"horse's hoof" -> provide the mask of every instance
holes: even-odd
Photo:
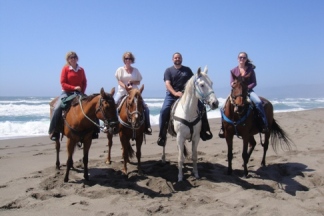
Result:
[[[111,161],[107,160],[106,159],[105,163],[111,165]]]

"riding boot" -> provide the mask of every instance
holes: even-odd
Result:
[[[165,147],[167,132],[167,128],[169,123],[168,121],[164,123],[164,126],[162,123],[162,128],[160,128],[159,139],[158,137],[157,143],[158,145],[163,147],[164,145]]]
[[[58,131],[57,126],[60,122],[60,119],[62,115],[62,110],[59,108],[55,110],[52,117],[50,124],[49,130],[48,133],[49,131],[49,136],[52,141],[54,141],[59,140],[60,136],[60,132]]]
[[[152,131],[150,123],[149,109],[148,108],[144,108],[145,122],[145,129],[144,133],[147,135],[152,135]]]
[[[221,138],[225,138],[224,131],[224,127],[222,122],[222,124],[218,135],[220,139]]]
[[[95,126],[93,131],[92,138],[93,139],[98,139],[99,138],[100,128],[97,126]],[[96,119],[95,121],[98,126],[99,124],[99,119]]]
[[[200,137],[203,141],[210,140],[213,136],[212,132],[210,130],[209,122],[208,122],[206,110],[204,109],[203,111],[201,121],[202,119],[202,125],[200,135]]]

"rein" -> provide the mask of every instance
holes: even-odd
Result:
[[[82,97],[79,97],[79,104],[82,112],[85,117],[96,126],[103,132],[106,132],[107,130],[107,126],[109,127],[110,124],[115,122],[110,121],[105,117],[105,113],[102,109],[102,101],[106,100],[101,97],[100,98],[99,102],[98,100],[99,105],[100,106],[96,109],[95,114],[100,111],[101,111],[102,114],[104,118],[104,125],[106,126],[101,126],[94,121],[86,115],[83,109],[81,99],[82,101]]]

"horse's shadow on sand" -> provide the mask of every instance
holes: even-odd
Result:
[[[282,163],[270,164],[265,167],[260,167],[255,171],[249,170],[249,174],[247,179],[242,177],[244,174],[243,167],[238,170],[233,170],[233,175],[227,175],[227,167],[219,164],[200,163],[200,170],[201,176],[205,176],[205,178],[211,181],[218,182],[227,182],[239,185],[245,189],[250,189],[267,191],[273,193],[274,193],[276,189],[280,189],[293,196],[295,196],[297,191],[307,191],[310,189],[308,187],[303,185],[294,179],[297,175],[298,176],[304,177],[304,172],[309,172],[315,170],[308,169],[306,165],[299,163]],[[276,187],[271,186],[267,184],[258,184],[250,183],[250,178],[251,180],[255,179],[268,180],[272,181],[277,182]]]
[[[183,191],[188,191],[203,184],[202,181],[207,181],[215,183],[228,183],[238,185],[245,189],[260,190],[273,193],[280,188],[290,195],[295,196],[297,191],[307,191],[310,189],[293,179],[297,176],[305,177],[303,172],[309,172],[314,170],[308,169],[306,165],[299,163],[289,163],[271,164],[265,167],[261,167],[255,171],[250,170],[249,178],[246,179],[242,178],[243,174],[243,169],[234,169],[232,175],[227,175],[227,167],[217,163],[203,162],[198,162],[198,167],[200,179],[195,179],[192,173],[192,163],[185,163],[183,170],[184,178],[182,182],[177,182],[178,170],[176,161],[164,163],[154,160],[142,161],[142,175],[138,174],[137,163],[130,162],[129,171],[127,175],[123,174],[120,170],[113,167],[93,168],[89,169],[90,181],[81,180],[77,180],[76,183],[83,183],[90,186],[99,185],[116,189],[126,189],[135,191],[151,197],[170,197],[174,192]],[[252,183],[253,179],[270,180],[278,183],[274,187],[266,183],[258,184]],[[83,171],[76,169],[77,173]]]

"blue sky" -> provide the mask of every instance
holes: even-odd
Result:
[[[102,86],[107,92],[113,87],[117,87],[117,82],[114,76],[116,69],[123,64],[121,55],[126,51],[132,51],[136,58],[136,62],[133,66],[139,69],[144,78],[145,89],[143,93],[145,97],[163,97],[165,90],[163,75],[166,68],[172,65],[172,53],[181,52],[183,56],[183,65],[189,66],[195,73],[199,67],[208,66],[210,76],[213,81],[216,94],[229,93],[229,71],[237,65],[237,54],[241,51],[246,51],[257,67],[256,70],[258,85],[255,90],[267,95],[276,89],[286,89],[292,86],[324,86],[324,0],[282,0],[260,1],[256,0],[236,1],[204,0],[200,1],[186,0],[165,0],[161,1],[147,0],[121,0],[117,1],[101,0],[88,1],[84,0],[55,1],[33,0],[0,0],[0,96],[57,96],[61,89],[59,81],[61,69],[65,63],[65,54],[71,50],[76,51],[79,56],[79,64],[85,69],[88,81],[87,94],[98,93]]]

